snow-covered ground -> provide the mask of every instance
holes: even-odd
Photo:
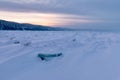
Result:
[[[0,80],[120,80],[120,33],[118,32],[99,32],[79,31],[49,31],[37,31],[32,32],[28,31],[0,31]],[[48,61],[42,61],[36,56],[40,53],[49,54],[58,53],[60,52],[64,53],[62,57],[54,58]]]

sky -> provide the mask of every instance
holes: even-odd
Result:
[[[105,28],[112,28],[110,29],[114,28],[112,27],[119,28],[120,24],[120,4],[120,0],[0,0],[0,19],[1,19],[18,22],[23,23],[28,23],[41,25],[57,27],[61,27],[78,28],[87,28],[85,29],[92,28],[100,29]]]

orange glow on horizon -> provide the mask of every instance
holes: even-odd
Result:
[[[82,16],[70,15],[64,14],[60,14],[46,13],[34,13],[20,12],[14,12],[0,11],[0,18],[4,20],[12,21],[22,23],[28,23],[40,25],[47,26],[53,26],[53,27],[69,25],[73,24],[88,23],[96,22],[96,21],[84,19],[85,18],[87,17]]]

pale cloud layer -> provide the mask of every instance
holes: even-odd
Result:
[[[120,25],[120,7],[119,2],[120,4],[120,0],[0,0],[0,10],[1,12],[5,11],[12,12],[18,12],[23,13],[21,12],[28,13],[26,12],[33,13],[42,13],[57,14],[61,15],[63,14],[68,15],[70,19],[69,21],[66,21],[66,25],[70,20],[73,21],[71,22],[77,24],[74,26],[90,26],[88,25],[94,26],[98,25],[105,26],[109,26],[114,25],[119,27]],[[77,19],[72,16],[72,20],[70,15],[74,15],[78,17],[81,16],[87,17],[88,18]],[[81,20],[86,21],[84,22],[89,22],[89,24],[87,24],[83,22],[83,24],[81,24]],[[66,20],[62,18],[62,19],[63,21]],[[59,19],[61,19],[60,17]]]
[[[17,12],[13,13],[15,12],[10,12],[0,11],[0,15],[1,13],[0,17],[5,20],[14,21],[24,23],[29,23],[42,25],[49,26],[54,26],[52,27],[56,26],[54,27],[59,26],[63,27],[66,26],[70,26],[82,24],[91,23],[100,22],[97,20],[90,20],[91,17],[87,16],[72,15],[66,14],[60,14],[56,13],[58,14],[48,13],[29,13],[29,14],[26,12],[22,13],[24,12]]]

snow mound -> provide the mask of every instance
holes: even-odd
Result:
[[[0,80],[120,80],[120,65],[119,61],[120,61],[119,55],[120,57],[119,51],[120,53],[120,33],[118,32],[99,32],[73,31],[75,32],[69,31],[62,31],[56,32],[58,31],[54,31],[48,32],[50,31],[39,32],[35,31],[35,32],[26,31],[20,32],[22,31],[1,31],[0,34]],[[55,58],[49,61],[42,61],[37,57],[38,53],[46,53],[44,54],[53,53],[59,53],[57,52],[62,52],[64,56],[62,57]]]

